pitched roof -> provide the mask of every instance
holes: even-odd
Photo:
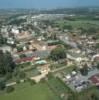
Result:
[[[90,77],[89,79],[93,84],[98,85],[99,85],[99,73],[97,74],[96,74]]]
[[[34,57],[26,57],[24,58],[15,60],[15,63],[19,63],[26,62],[31,62],[33,58]]]

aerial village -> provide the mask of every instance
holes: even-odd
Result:
[[[8,51],[9,52],[10,52],[14,62],[19,69],[20,71],[25,73],[27,78],[33,80],[37,83],[38,83],[44,79],[47,80],[47,75],[51,74],[55,77],[57,77],[65,84],[69,87],[70,87],[72,91],[80,92],[92,86],[99,86],[99,39],[97,33],[88,35],[86,31],[84,32],[87,34],[81,34],[84,30],[80,28],[78,29],[73,28],[69,25],[65,25],[63,26],[60,24],[64,22],[62,21],[71,17],[72,18],[76,17],[76,15],[55,14],[40,14],[38,15],[28,15],[20,16],[16,19],[24,19],[25,21],[19,24],[10,24],[2,25],[0,29],[1,30],[0,35],[1,33],[2,37],[6,38],[6,44],[1,47],[0,48],[4,53]],[[17,84],[17,81],[14,80],[12,81],[8,81],[5,86],[12,86]],[[18,80],[19,82],[23,82],[25,81],[24,77],[22,80],[22,78]],[[61,97],[65,96],[61,93]],[[56,55],[54,52],[56,49]]]

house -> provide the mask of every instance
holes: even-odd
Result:
[[[49,73],[50,69],[48,66],[50,65],[48,64],[43,64],[45,65],[41,65],[37,67],[38,71],[42,74],[45,73]]]
[[[96,74],[92,76],[89,78],[90,82],[94,85],[99,86],[99,73],[97,74]]]
[[[18,35],[19,33],[19,29],[18,31],[17,27],[13,27],[15,28],[12,28],[11,33],[15,34],[13,35]]]
[[[9,38],[7,39],[7,43],[13,45],[15,43],[14,40],[15,39]]]
[[[47,63],[47,61],[45,60],[38,60],[40,61],[36,61],[35,64],[39,65],[43,65]]]
[[[46,50],[44,51],[38,51],[26,50],[27,51],[18,52],[14,54],[13,55],[14,60],[16,64],[28,62],[33,62],[34,58],[40,58],[40,59],[48,57],[49,53],[50,52]],[[43,61],[35,63],[38,64],[42,63],[40,64],[45,63],[47,63]],[[16,55],[18,56],[15,56]],[[21,57],[21,55],[22,55],[22,56]]]
[[[41,59],[46,58],[49,56],[50,52],[51,51],[46,50],[42,50],[40,51],[35,51],[34,54],[35,57],[40,57]]]
[[[68,59],[73,60],[77,62],[81,62],[82,61],[82,57],[79,55],[72,53],[74,54],[68,53],[67,52],[67,57]]]
[[[15,60],[16,65],[17,64],[29,62],[32,62],[33,58],[34,57],[26,57],[24,58],[23,58]]]
[[[12,48],[9,46],[2,46],[1,48],[0,46],[0,50],[1,50],[5,53],[7,51],[11,53],[12,52]]]
[[[31,34],[27,31],[23,31],[20,33],[15,35],[17,36],[15,38],[20,41],[26,41],[33,38],[32,34]]]
[[[17,64],[29,62],[32,62],[33,58],[34,58],[33,51],[28,50],[26,51],[18,52],[14,54],[13,55],[14,62]]]
[[[92,61],[99,61],[99,54],[97,54],[92,57]]]

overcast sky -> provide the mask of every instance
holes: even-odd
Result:
[[[75,7],[80,6],[78,7],[83,6],[99,6],[99,0],[0,0],[0,8],[51,8],[66,7]]]

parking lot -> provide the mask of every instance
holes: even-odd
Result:
[[[78,92],[82,91],[84,89],[88,88],[89,85],[90,87],[91,82],[90,84],[89,78],[94,75],[99,73],[99,70],[95,69],[90,69],[88,73],[88,75],[84,76],[80,74],[82,73],[73,71],[71,73],[64,76],[63,80],[74,92],[76,90]]]

